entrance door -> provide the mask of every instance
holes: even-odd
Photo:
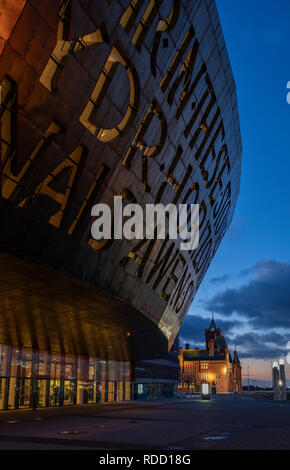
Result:
[[[95,392],[94,382],[92,381],[88,381],[86,385],[86,387],[84,391],[84,403],[88,404],[93,403],[95,403],[95,397],[94,390]]]
[[[108,384],[108,396],[107,401],[110,402],[116,402],[117,400],[117,382],[113,381],[109,381]]]
[[[33,383],[31,379],[21,378],[17,378],[16,392],[15,401],[15,408],[27,408],[31,407],[32,393],[32,383]]]
[[[60,387],[60,380],[58,379],[54,380],[52,380],[50,381],[49,400],[49,406],[59,406],[60,404],[60,396],[61,392]]]
[[[36,406],[39,407],[43,407],[47,406],[48,382],[48,380],[46,379],[38,379],[36,383],[37,396],[36,401]]]
[[[94,381],[78,381],[78,391],[77,395],[78,395],[77,403],[80,404],[87,404],[94,403],[96,402],[95,393],[95,388]]]
[[[64,380],[64,395],[63,404],[66,405],[71,405],[76,404],[76,381],[74,380]]]

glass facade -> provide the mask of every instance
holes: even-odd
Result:
[[[131,374],[130,362],[107,361],[95,358],[27,349],[0,344],[0,409],[14,409],[72,405],[123,401],[132,399],[134,388],[130,382]]]
[[[152,369],[148,375],[147,381],[137,378],[132,382],[132,366],[130,362],[121,362],[81,356],[29,349],[0,344],[0,410],[66,406],[71,405],[107,403],[135,400],[154,400],[160,398],[174,397],[177,390],[177,382],[169,381],[169,383],[156,383],[156,378],[151,379],[153,369],[160,366],[153,361],[150,362]]]

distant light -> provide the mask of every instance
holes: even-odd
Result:
[[[129,333],[128,331],[126,334],[127,337],[130,337],[131,335],[130,331]]]
[[[280,386],[284,384],[283,383],[280,379],[279,384]]]
[[[227,368],[225,366],[224,371],[225,374],[227,372]]]

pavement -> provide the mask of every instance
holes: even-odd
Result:
[[[257,400],[246,397],[220,396],[204,402],[200,398],[188,399],[177,399],[149,402],[131,402],[115,404],[81,405],[81,406],[43,409],[34,411],[30,410],[4,411],[0,413],[0,450],[151,450],[253,450],[290,450],[290,402],[275,402],[267,400]]]

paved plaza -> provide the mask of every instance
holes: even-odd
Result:
[[[246,397],[220,396],[205,402],[198,398],[185,400],[179,399],[157,402],[141,402],[72,407],[57,409],[46,409],[34,411],[26,410],[0,412],[0,449],[43,450],[95,450],[99,449],[114,450],[145,450],[186,449],[190,450],[249,449],[290,449],[290,401],[282,403],[265,400],[257,400]]]

